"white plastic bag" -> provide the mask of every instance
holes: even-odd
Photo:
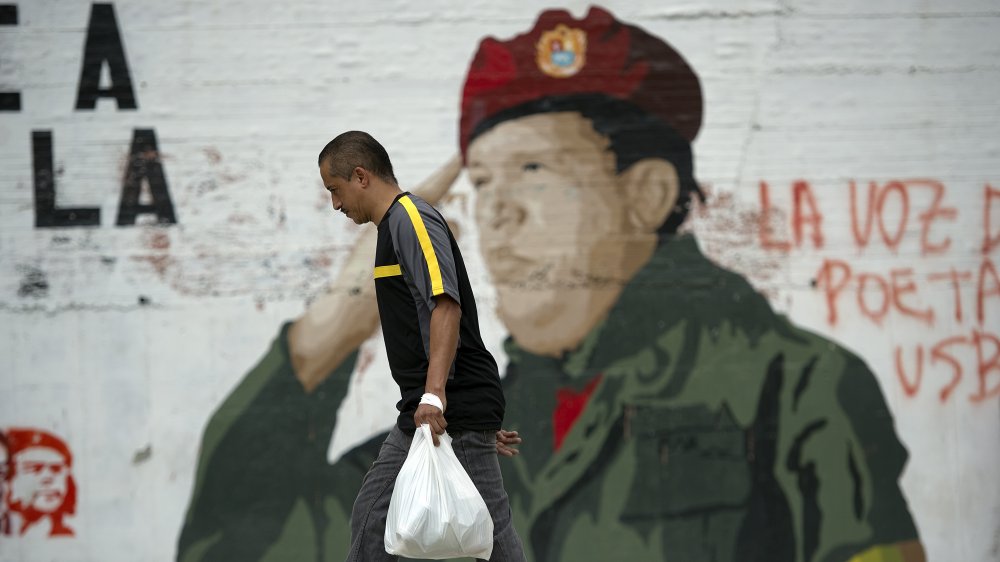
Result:
[[[424,423],[415,432],[407,457],[397,477],[390,502],[383,542],[387,553],[410,558],[439,559],[466,557],[489,559],[493,545],[493,522],[485,502],[453,451],[451,437],[446,434],[439,436],[440,446],[434,447],[430,427]]]

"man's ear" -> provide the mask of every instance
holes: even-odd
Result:
[[[352,173],[358,180],[362,187],[367,187],[369,183],[370,179],[370,174],[362,167],[358,166],[354,168]]]
[[[673,209],[678,199],[679,191],[679,178],[675,167],[668,161],[658,158],[645,158],[635,163],[618,175],[619,191],[627,200],[626,212],[629,224],[634,230],[642,232],[654,232],[662,225]]]

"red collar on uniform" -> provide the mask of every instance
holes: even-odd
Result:
[[[569,388],[561,388],[557,390],[556,398],[557,402],[553,414],[553,426],[554,450],[558,450],[561,446],[564,439],[584,410],[591,395],[602,379],[602,374],[597,374],[580,392]]]

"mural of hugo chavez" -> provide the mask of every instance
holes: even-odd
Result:
[[[702,121],[700,81],[684,59],[664,41],[595,7],[581,20],[557,10],[542,12],[532,30],[507,41],[484,38],[468,72],[462,99],[460,150],[475,190],[481,250],[498,291],[500,316],[512,336],[505,344],[510,363],[503,382],[508,406],[505,425],[525,438],[519,456],[501,461],[514,519],[530,559],[541,562],[631,560],[728,561],[924,561],[924,552],[898,481],[906,456],[875,378],[863,361],[830,341],[791,325],[738,275],[719,268],[701,254],[692,236],[676,233],[699,190],[693,176],[691,146]],[[377,327],[370,258],[374,235],[368,232],[336,282],[358,290],[332,291],[282,330],[273,345],[213,415],[204,432],[193,493],[179,541],[177,558],[182,561],[341,560],[348,549],[351,504],[384,434],[354,449],[331,466],[324,456],[360,345]],[[461,168],[456,160],[413,191],[433,204],[445,193]]]

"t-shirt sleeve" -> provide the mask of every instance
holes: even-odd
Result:
[[[455,261],[447,225],[439,214],[424,201],[406,196],[399,199],[405,213],[394,213],[390,217],[395,252],[404,275],[411,280],[431,311],[435,306],[434,297],[445,294],[461,305]]]

